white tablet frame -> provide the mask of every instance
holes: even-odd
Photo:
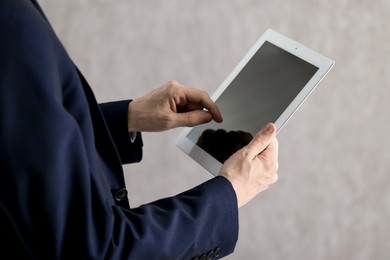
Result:
[[[213,101],[216,101],[235,78],[257,52],[262,45],[266,42],[269,42],[278,47],[296,56],[319,68],[317,71],[302,89],[290,104],[274,123],[277,126],[277,135],[287,122],[302,104],[334,65],[335,61],[289,38],[282,34],[271,29],[267,29],[264,33],[223,82],[211,97]],[[198,146],[191,140],[187,137],[193,127],[189,128],[185,128],[175,141],[175,145],[192,158],[212,174],[217,176],[222,165],[222,164],[209,154]]]

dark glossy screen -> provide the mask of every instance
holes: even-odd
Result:
[[[236,151],[248,143],[260,128],[269,122],[275,122],[315,73],[319,68],[266,41],[263,45],[246,65],[217,100],[216,102],[222,114],[224,120],[221,124],[213,122],[195,127],[188,133],[188,138],[195,142],[203,149],[208,152],[215,158],[222,163],[231,155]]]

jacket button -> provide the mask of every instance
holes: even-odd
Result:
[[[119,202],[123,200],[125,197],[126,199],[126,197],[128,193],[126,189],[124,188],[117,190],[115,193],[114,197],[117,202]]]

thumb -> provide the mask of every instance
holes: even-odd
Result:
[[[185,126],[190,127],[210,122],[212,120],[212,116],[210,112],[203,110],[195,110],[191,111],[182,113],[176,113],[176,121],[179,127],[180,126]]]
[[[272,141],[274,138],[276,134],[276,126],[272,123],[268,123],[260,130],[246,147],[248,152],[251,157],[254,157],[258,155],[264,150],[265,150]]]

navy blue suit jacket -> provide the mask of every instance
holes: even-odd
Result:
[[[130,208],[125,187],[122,164],[142,160],[142,139],[139,132],[135,142],[131,143],[127,129],[127,111],[129,100],[107,103],[98,105],[88,84],[69,57],[36,2],[31,0],[0,0],[0,202],[0,258],[9,254],[14,259],[188,259],[202,256],[221,257],[233,252],[238,236],[238,214],[236,196],[229,181],[222,177],[215,177],[186,192],[135,208]]]

